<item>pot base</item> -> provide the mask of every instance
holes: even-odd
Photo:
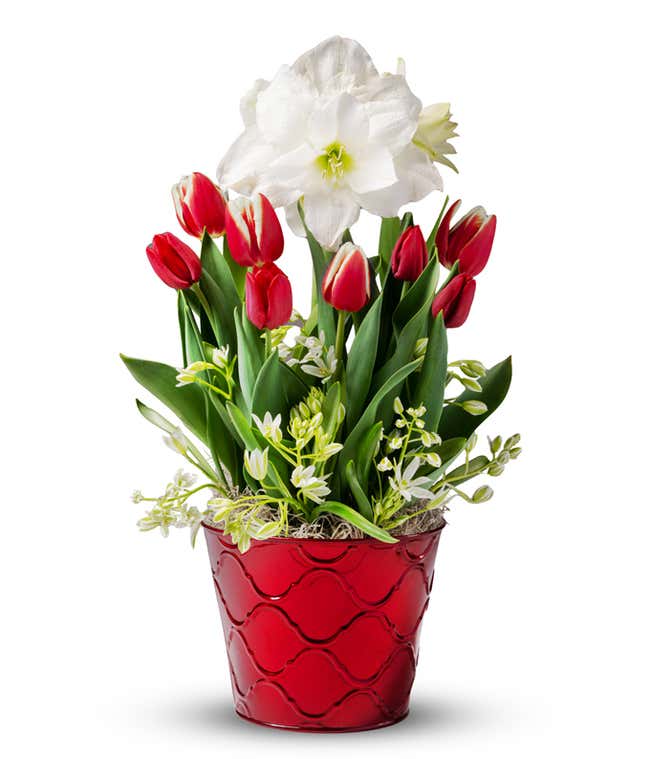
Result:
[[[408,717],[408,711],[398,718],[364,726],[335,728],[331,728],[324,726],[304,726],[276,724],[255,719],[239,712],[235,710],[235,714],[244,721],[263,727],[289,731],[293,732],[316,733],[343,733],[362,732],[374,730],[392,726],[398,724]]]

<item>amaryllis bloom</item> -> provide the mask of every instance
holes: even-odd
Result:
[[[478,275],[484,268],[487,263],[491,251],[496,229],[496,215],[487,215],[484,208],[479,206],[474,208],[464,216],[450,229],[451,219],[461,202],[457,200],[450,207],[441,221],[436,237],[436,245],[440,262],[450,270],[458,260],[460,272],[471,277]]]
[[[178,221],[187,233],[200,238],[205,230],[211,236],[217,236],[223,234],[225,225],[226,202],[219,188],[206,176],[198,172],[194,172],[190,175],[184,177],[172,187],[172,196]]]
[[[175,289],[185,289],[190,287],[200,279],[202,270],[200,259],[192,249],[173,234],[169,232],[155,235],[152,241],[146,250],[148,258],[155,272],[165,284]]]
[[[272,205],[264,195],[256,194],[250,199],[243,197],[236,198],[228,203],[225,225],[227,241],[233,258],[240,265],[246,267],[274,261],[283,253],[284,239],[280,223]]]
[[[260,329],[274,329],[286,323],[292,315],[292,293],[290,281],[281,269],[273,263],[266,263],[261,266],[256,266],[246,275],[245,290],[246,309],[249,320]]]
[[[218,169],[219,182],[243,194],[261,192],[268,196],[274,207],[287,207],[287,218],[294,231],[301,233],[302,227],[296,204],[301,199],[306,224],[320,244],[328,250],[336,249],[345,230],[356,222],[361,208],[384,217],[395,216],[405,203],[418,200],[443,185],[440,177],[427,154],[412,143],[422,105],[409,88],[403,75],[379,74],[366,50],[354,40],[332,37],[303,55],[291,66],[282,66],[272,81],[259,80],[241,102],[241,110],[245,130],[225,155]]]
[[[323,280],[322,289],[324,299],[335,308],[341,311],[356,312],[363,308],[367,303],[370,297],[370,272],[368,260],[360,247],[348,242],[341,246],[329,265]]]
[[[469,314],[475,293],[476,283],[474,279],[463,274],[459,274],[453,278],[445,288],[435,296],[432,306],[432,313],[434,317],[442,310],[445,326],[449,328],[459,327],[464,324]]]
[[[457,123],[451,120],[450,103],[439,103],[425,107],[420,114],[418,121],[418,127],[413,139],[415,145],[425,151],[429,156],[431,160],[445,165],[457,172],[457,168],[446,155],[457,153],[455,149],[448,141],[457,136],[455,129]]]
[[[429,257],[426,243],[420,227],[416,225],[408,228],[401,234],[396,243],[392,253],[391,264],[393,274],[396,279],[412,282],[418,278],[428,263]]]

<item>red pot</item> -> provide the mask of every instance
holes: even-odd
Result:
[[[211,565],[225,636],[236,712],[241,717],[265,725],[303,731],[352,731],[376,728],[392,724],[406,717],[418,656],[419,627],[427,606],[434,573],[434,563],[442,527],[432,532],[400,538],[398,543],[388,544],[371,539],[337,540],[279,538],[252,542],[250,550],[243,555],[221,531],[204,524]]]

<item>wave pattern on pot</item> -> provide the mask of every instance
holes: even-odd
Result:
[[[244,555],[218,530],[206,525],[205,530],[215,586],[225,633],[236,712],[241,716],[260,723],[304,731],[342,731],[374,728],[397,722],[408,714],[409,697],[416,670],[420,625],[428,603],[434,572],[434,564],[441,530],[402,538],[395,545],[366,540],[324,541],[281,539],[254,542]]]

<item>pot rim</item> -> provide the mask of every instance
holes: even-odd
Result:
[[[412,534],[396,536],[398,543],[386,543],[370,536],[359,538],[321,538],[307,537],[303,538],[295,537],[273,537],[262,540],[253,539],[253,543],[267,544],[297,544],[312,543],[318,545],[331,544],[335,545],[352,544],[357,545],[365,543],[382,546],[386,548],[409,542],[440,533],[447,524],[445,519],[443,523],[434,529]],[[214,533],[229,540],[228,536],[224,536],[224,531],[202,519],[201,524],[204,529]]]

